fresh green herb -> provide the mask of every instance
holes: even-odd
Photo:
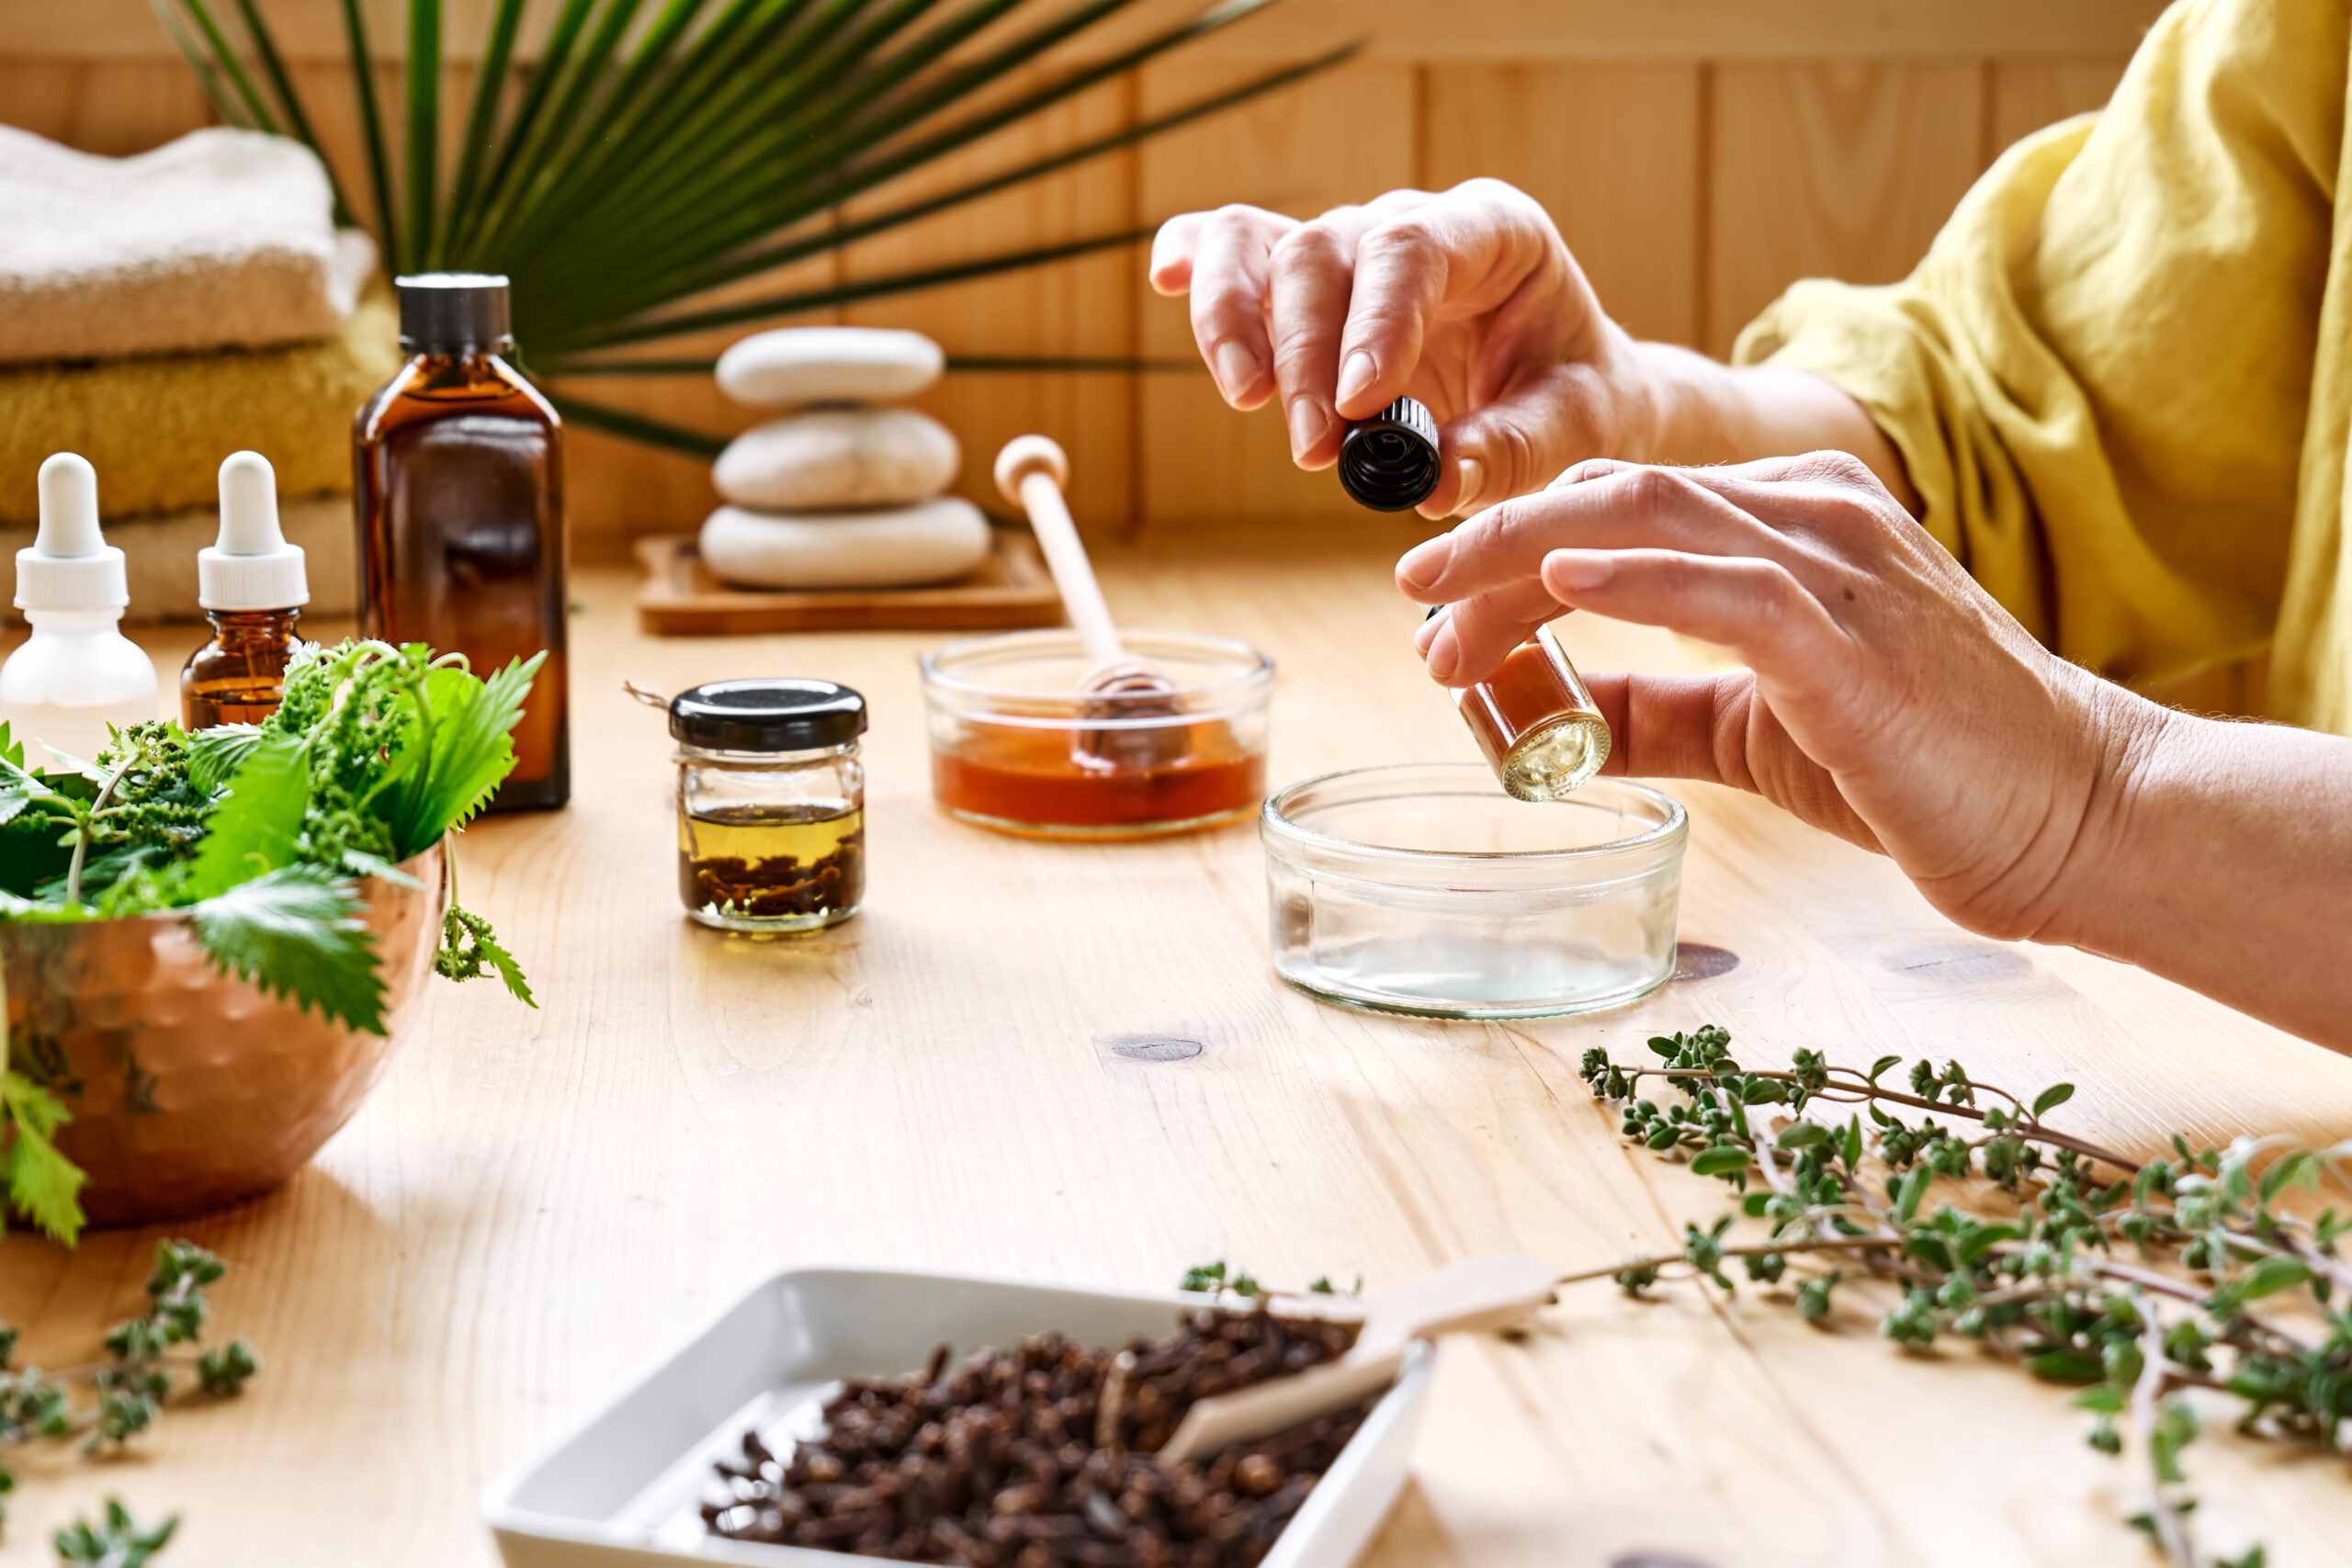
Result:
[[[216,1348],[199,1348],[210,1311],[205,1291],[226,1274],[226,1266],[213,1255],[186,1241],[162,1242],[145,1289],[147,1306],[141,1314],[123,1321],[103,1337],[104,1359],[52,1374],[15,1364],[17,1330],[0,1324],[0,1450],[84,1436],[85,1453],[116,1450],[153,1426],[168,1402],[191,1391],[211,1398],[234,1397],[259,1370],[258,1357],[242,1338]],[[170,1518],[152,1531],[138,1531],[119,1505],[109,1501],[105,1520],[96,1528],[80,1521],[56,1538],[60,1558],[68,1562],[141,1563],[167,1540],[177,1520]],[[0,1463],[0,1495],[14,1490],[14,1475]],[[191,1371],[195,1382],[183,1385],[175,1375]]]
[[[159,1526],[142,1530],[119,1499],[108,1498],[99,1525],[79,1518],[53,1538],[58,1562],[68,1564],[90,1564],[104,1568],[141,1568],[168,1543],[179,1523],[178,1515],[166,1517]]]
[[[1619,1105],[1622,1135],[1739,1193],[1730,1209],[1705,1226],[1689,1225],[1679,1249],[1567,1275],[1562,1284],[1609,1277],[1636,1295],[1672,1273],[1737,1290],[1724,1265],[1736,1260],[1749,1282],[1787,1286],[1801,1317],[1826,1326],[1847,1267],[1902,1290],[1879,1328],[1898,1348],[1923,1350],[1951,1335],[1995,1348],[2041,1379],[2081,1386],[2074,1401],[2096,1417],[2088,1440],[2104,1453],[2122,1451],[2126,1421],[2142,1464],[2146,1507],[2134,1519],[2180,1568],[2262,1568],[2261,1547],[2232,1561],[2203,1555],[2195,1542],[2180,1458],[2200,1427],[2183,1393],[2199,1389],[2236,1397],[2243,1431],[2340,1451],[2352,1414],[2352,1269],[2338,1251],[2352,1215],[2278,1205],[2352,1169],[2352,1141],[2317,1151],[2256,1138],[2199,1150],[2177,1134],[2167,1156],[2138,1162],[2045,1124],[2043,1117],[2073,1097],[2073,1085],[2052,1085],[2029,1101],[1971,1077],[1958,1062],[1915,1064],[1905,1092],[1881,1081],[1900,1061],[1883,1056],[1866,1074],[1799,1049],[1789,1071],[1747,1070],[1731,1055],[1728,1032],[1707,1026],[1648,1042],[1657,1063],[1621,1064],[1600,1049],[1586,1052],[1580,1071],[1597,1097]],[[1667,1105],[1637,1094],[1645,1078],[1659,1080]],[[1764,1227],[1753,1241],[1733,1232],[1742,1217]]]
[[[409,881],[397,867],[473,818],[514,764],[512,737],[539,658],[476,677],[460,656],[357,640],[302,652],[289,667],[283,705],[265,723],[190,733],[167,721],[119,729],[93,762],[43,772],[28,767],[23,747],[0,724],[0,923],[70,922],[186,908],[201,948],[215,965],[300,1007],[356,1030],[384,1032],[384,979],[355,883],[367,875]],[[55,1130],[70,1119],[58,1089],[28,1059],[11,1066],[8,1038],[0,1032],[0,1156],[9,1208],[69,1245],[79,1233],[81,1175],[54,1145]],[[457,903],[453,865],[451,901],[435,968],[452,981],[495,973],[520,1000],[534,1001],[518,963],[483,918]]]
[[[1247,1271],[1228,1271],[1227,1264],[1221,1259],[1191,1267],[1181,1279],[1178,1289],[1185,1292],[1216,1294],[1232,1294],[1254,1301],[1272,1296],[1302,1293],[1332,1295],[1338,1293],[1328,1275],[1316,1278],[1302,1292],[1272,1290]],[[1358,1276],[1349,1294],[1361,1296],[1363,1290],[1363,1278]]]

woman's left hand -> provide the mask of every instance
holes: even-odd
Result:
[[[2121,799],[2135,749],[2163,725],[2164,711],[2055,657],[2022,629],[1885,491],[1862,462],[1838,452],[1723,468],[1669,468],[1601,461],[1578,465],[1544,491],[1492,507],[1403,557],[1396,580],[1409,598],[1453,608],[1421,628],[1421,646],[1432,676],[1455,687],[1475,683],[1564,605],[1675,630],[1728,648],[1749,668],[1716,676],[1587,675],[1615,737],[1609,772],[1703,779],[1755,791],[1810,822],[1890,855],[1945,914],[1984,935],[2064,939],[2092,890],[2080,886]]]

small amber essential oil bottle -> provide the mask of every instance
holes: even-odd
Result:
[[[1488,681],[1455,693],[1458,709],[1507,794],[1522,801],[1550,801],[1563,798],[1596,775],[1611,752],[1611,731],[1580,677],[1548,626],[1510,654]],[[1377,416],[1351,424],[1343,441],[1337,468],[1348,495],[1373,511],[1399,512],[1418,506],[1432,493],[1442,472],[1439,435],[1430,410],[1414,399],[1401,398]]]
[[[569,799],[565,557],[560,481],[560,423],[546,399],[506,359],[514,352],[506,278],[487,274],[428,274],[397,278],[402,346],[413,357],[355,418],[355,487],[361,560],[361,625],[367,637],[464,653],[477,675],[546,652],[514,737],[518,761],[489,809],[558,808]]]
[[[217,544],[198,551],[198,602],[214,631],[211,638],[193,652],[180,680],[182,723],[190,731],[221,725],[260,723],[281,705],[288,665],[303,642],[295,626],[308,597],[304,551],[286,541],[280,528],[272,468],[259,453],[243,450],[224,459],[219,473],[219,532]]]

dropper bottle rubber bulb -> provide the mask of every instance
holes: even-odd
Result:
[[[1507,794],[1524,801],[1552,801],[1563,798],[1597,775],[1610,753],[1611,739],[1607,722],[1548,625],[1510,653],[1489,680],[1454,693],[1457,708]],[[1343,490],[1361,504],[1378,512],[1403,512],[1419,506],[1433,493],[1442,471],[1439,434],[1431,412],[1415,398],[1400,398],[1376,416],[1351,423],[1342,442],[1338,468]]]
[[[40,520],[34,545],[17,553],[15,604],[25,615],[31,635],[0,667],[0,721],[8,725],[11,741],[27,745],[28,765],[48,766],[35,741],[59,758],[87,764],[107,745],[112,730],[155,719],[159,687],[153,664],[144,650],[121,634],[119,625],[129,601],[123,552],[104,542],[99,521],[95,471],[86,459],[70,452],[48,457],[39,471]]]
[[[227,724],[258,724],[279,708],[289,662],[304,644],[295,626],[309,598],[304,551],[285,539],[278,516],[273,468],[258,452],[239,451],[223,461],[219,473],[220,530],[217,542],[198,553],[198,602],[213,629],[213,637],[192,653],[180,677],[182,722],[190,731]]]

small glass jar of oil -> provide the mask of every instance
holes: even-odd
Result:
[[[708,682],[679,694],[669,701],[670,732],[678,744],[678,870],[681,898],[692,919],[716,929],[752,932],[808,931],[837,924],[857,912],[865,882],[864,776],[858,740],[866,727],[866,705],[859,692],[825,681],[777,678]]]

